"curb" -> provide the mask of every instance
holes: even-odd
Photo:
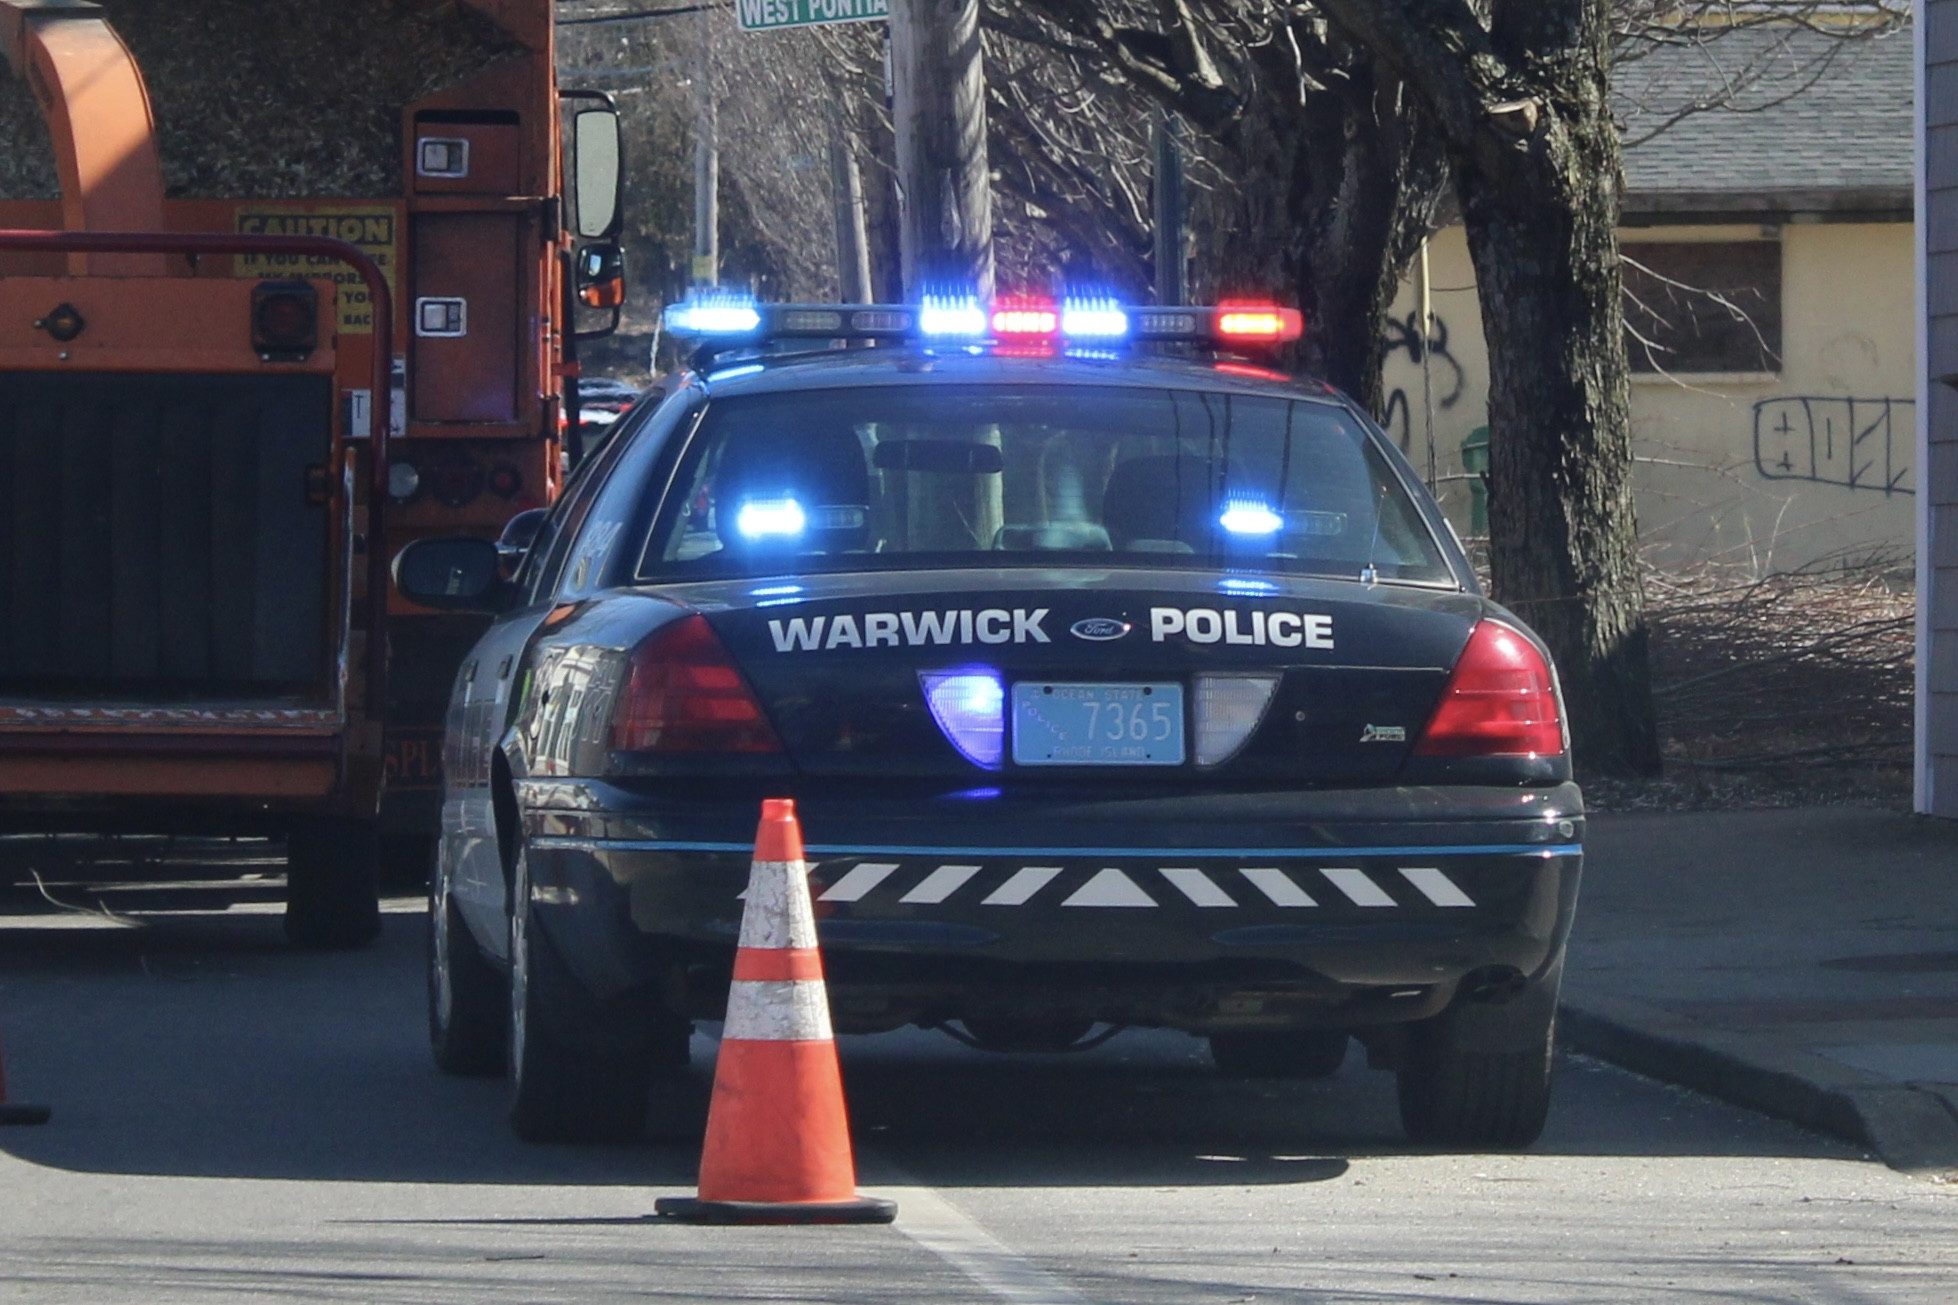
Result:
[[[1958,1104],[1945,1091],[1898,1082],[1841,1065],[1796,1046],[1752,1034],[1698,1024],[1645,1004],[1619,999],[1588,997],[1559,1006],[1560,1040],[1567,1049],[1595,1057],[1640,1074],[1687,1088],[1869,1148],[1892,1168],[1908,1172],[1958,1168]]]

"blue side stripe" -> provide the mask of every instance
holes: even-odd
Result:
[[[1004,847],[899,845],[837,845],[807,844],[804,850],[815,855],[906,856],[1056,857],[1181,858],[1193,857],[1322,859],[1358,857],[1580,855],[1582,844],[1562,844],[1531,844],[1368,847],[1260,848],[1235,847],[1219,848]],[[534,847],[576,850],[752,853],[752,843],[670,840],[620,840],[541,835],[531,840]]]

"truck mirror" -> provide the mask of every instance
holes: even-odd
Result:
[[[495,613],[504,609],[511,588],[500,574],[498,547],[490,541],[466,536],[412,541],[395,558],[393,569],[396,586],[403,596],[424,606],[445,610]]]
[[[577,264],[578,297],[584,305],[595,308],[617,308],[624,302],[624,259],[622,250],[614,241],[587,246],[580,251]]]
[[[576,114],[573,125],[573,152],[577,234],[584,239],[607,240],[616,237],[621,219],[620,204],[622,153],[619,120],[615,109],[610,106],[586,108]]]

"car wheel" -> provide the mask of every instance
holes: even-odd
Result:
[[[453,899],[446,859],[438,853],[437,864],[429,877],[429,907],[428,988],[430,1041],[435,1063],[446,1074],[477,1077],[501,1077],[507,1070],[509,979],[484,956]]]
[[[642,1033],[607,1004],[592,997],[569,971],[533,918],[527,851],[520,842],[514,856],[511,922],[511,959],[508,1047],[512,1089],[510,1119],[517,1136],[532,1143],[628,1142],[644,1127],[655,1060]],[[593,1051],[592,1043],[608,1044],[604,1052]]]
[[[320,950],[348,950],[367,946],[378,937],[381,927],[379,908],[379,835],[374,822],[348,819],[318,818],[301,821],[289,830],[287,842],[287,905],[284,920],[285,935],[294,946]]]
[[[1532,1144],[1542,1132],[1550,1103],[1555,1017],[1562,967],[1561,954],[1543,977],[1506,1002],[1457,1002],[1438,1016],[1410,1025],[1397,1081],[1400,1112],[1407,1134],[1419,1144],[1453,1148],[1521,1148]]]
[[[1325,1078],[1334,1075],[1344,1062],[1349,1038],[1344,1030],[1294,1030],[1279,1032],[1217,1033],[1207,1038],[1213,1060],[1220,1070],[1230,1076],[1305,1079]]]

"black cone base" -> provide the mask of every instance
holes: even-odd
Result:
[[[46,1124],[51,1119],[51,1109],[45,1106],[0,1104],[0,1126],[9,1125],[35,1125]]]
[[[895,1201],[859,1196],[853,1200],[837,1202],[766,1202],[714,1201],[695,1198],[662,1198],[656,1201],[655,1212],[658,1217],[695,1224],[741,1225],[887,1224],[894,1221],[897,1209]]]

